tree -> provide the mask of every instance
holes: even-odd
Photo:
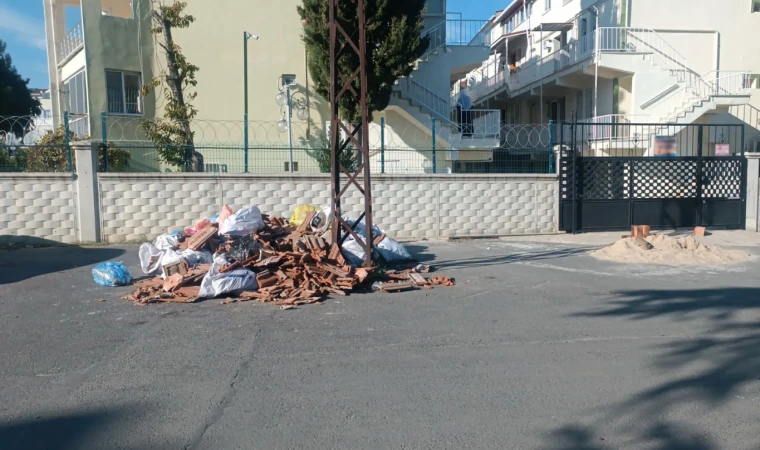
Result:
[[[14,120],[6,120],[0,121],[0,131],[14,134],[20,138],[28,131],[32,123],[32,116],[36,116],[41,114],[40,104],[38,100],[33,99],[28,88],[29,80],[22,77],[13,64],[11,57],[6,51],[6,44],[0,39],[0,116],[25,116]]]
[[[30,172],[68,172],[69,146],[66,142],[66,134],[64,126],[60,126],[54,130],[49,132],[32,146],[17,150],[13,163],[15,170]],[[108,170],[113,172],[128,170],[132,156],[129,151],[119,148],[112,142],[108,142],[106,146],[108,154]],[[85,136],[81,137],[69,130],[69,141],[74,142],[89,139]],[[105,164],[104,153],[101,146],[98,156],[100,169],[104,168]],[[75,153],[71,152],[72,165],[76,165]]]
[[[394,84],[399,78],[407,76],[413,71],[415,62],[423,55],[429,44],[428,38],[421,38],[425,0],[365,0],[368,93],[368,103],[370,118],[375,111],[382,111],[388,106]],[[317,93],[329,99],[330,78],[330,36],[328,24],[328,2],[324,0],[303,0],[303,5],[297,8],[303,23],[303,38],[308,54],[308,66]],[[358,36],[358,25],[355,21],[357,2],[341,1],[338,19],[349,36]],[[339,116],[341,120],[355,123],[361,119],[358,97],[348,90],[339,105]],[[346,49],[338,60],[343,74],[352,74],[359,66],[359,57],[350,49]],[[358,95],[360,91],[360,81],[358,77],[352,84]]]
[[[317,162],[321,173],[331,173],[331,153],[329,139],[324,135],[319,141],[315,143],[314,148],[311,153],[311,155]],[[340,154],[339,159],[340,164],[348,171],[354,171],[359,166],[358,162],[357,153],[354,146],[349,143],[344,151]],[[340,145],[344,144],[345,140],[341,139]]]
[[[166,59],[166,71],[153,79],[143,87],[143,97],[159,87],[164,82],[168,88],[163,91],[166,102],[164,109],[164,120],[145,120],[141,122],[143,130],[156,145],[159,158],[165,162],[183,168],[184,171],[203,172],[203,156],[195,150],[194,137],[190,122],[197,114],[197,109],[192,106],[191,102],[198,95],[193,89],[198,85],[194,74],[200,69],[187,61],[180,48],[173,40],[172,30],[188,28],[195,20],[192,15],[183,14],[187,3],[175,0],[169,7],[155,0],[152,15],[154,26],[151,31],[159,37],[157,44],[163,49]]]

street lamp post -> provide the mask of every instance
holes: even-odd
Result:
[[[244,64],[244,138],[244,172],[248,173],[248,136],[249,132],[248,115],[248,40],[251,38],[258,40],[258,36],[252,34],[246,31],[243,32]]]
[[[280,92],[276,95],[275,100],[278,105],[282,107],[286,107],[285,115],[287,115],[278,122],[278,128],[280,132],[288,132],[289,162],[289,172],[294,172],[293,146],[292,125],[292,115],[294,100],[297,102],[297,114],[299,119],[305,121],[309,119],[308,106],[308,101],[305,95],[300,92],[292,93],[291,87],[295,85],[296,76],[291,74],[283,74],[280,78]],[[294,98],[298,95],[304,97],[300,99]]]

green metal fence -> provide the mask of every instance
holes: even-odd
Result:
[[[0,172],[75,172],[74,156],[71,150],[71,142],[78,138],[69,129],[69,114],[64,111],[60,127],[54,128],[54,119],[28,116],[0,117]]]
[[[193,151],[202,155],[202,172],[220,173],[287,174],[290,170],[292,155],[293,173],[298,174],[330,173],[329,152],[307,147],[290,148],[266,146],[249,146],[247,154],[247,166],[245,159],[246,153],[242,147],[199,145],[188,148],[158,148],[151,143],[119,142],[109,142],[108,147],[101,145],[101,171],[112,172],[180,172],[186,170],[181,166],[163,162],[161,152],[177,152],[189,155]],[[489,150],[469,149],[454,150],[448,149],[410,149],[382,148],[369,151],[371,173],[383,174],[518,173],[554,173],[554,152],[550,150],[515,150],[498,148]],[[343,157],[342,164],[348,168],[357,167],[361,158],[352,150]]]
[[[325,128],[312,123],[295,125],[285,133],[278,122],[256,122],[195,120],[191,124],[194,146],[157,145],[146,137],[143,131],[144,119],[100,114],[99,120],[79,115],[70,123],[68,114],[64,113],[57,130],[51,125],[44,131],[37,127],[35,118],[0,118],[0,151],[0,171],[53,172],[75,171],[71,143],[94,134],[92,140],[100,143],[99,170],[106,172],[169,172],[200,171],[212,173],[295,174],[329,173],[330,157]],[[474,137],[455,124],[445,123],[432,118],[429,127],[419,127],[406,123],[387,123],[384,117],[370,126],[370,169],[375,174],[524,173],[555,173],[554,123],[530,125],[496,125],[484,131],[474,126]],[[347,167],[358,167],[361,157],[350,147],[340,162]],[[287,139],[291,132],[295,139]],[[243,144],[248,134],[248,145]]]

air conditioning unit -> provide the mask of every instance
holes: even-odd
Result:
[[[204,162],[204,172],[209,173],[228,173],[228,168],[227,164],[218,163],[214,162]]]

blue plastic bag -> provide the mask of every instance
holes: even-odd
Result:
[[[128,268],[121,263],[109,261],[96,265],[92,270],[93,280],[99,285],[112,287],[115,286],[125,286],[132,283],[133,278]]]

